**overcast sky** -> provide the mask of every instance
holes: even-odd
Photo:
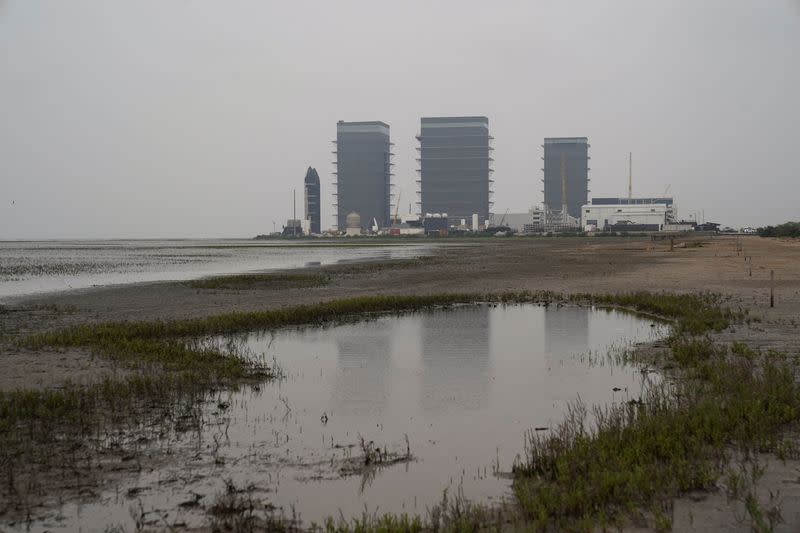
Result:
[[[302,207],[302,182],[308,165],[316,167],[323,183],[323,228],[332,225],[332,144],[337,120],[381,120],[390,123],[402,212],[415,200],[416,135],[421,116],[486,115],[495,146],[495,212],[521,212],[542,201],[541,143],[546,136],[587,136],[591,145],[590,195],[626,195],[628,151],[633,152],[634,195],[661,195],[668,186],[682,216],[704,209],[706,219],[736,226],[800,220],[800,5],[797,0],[531,1],[342,1],[0,0],[0,239],[250,236],[279,228],[292,213],[292,188],[298,188],[298,215]]]

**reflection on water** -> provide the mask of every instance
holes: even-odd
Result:
[[[575,307],[565,307],[554,313],[544,313],[544,349],[547,359],[551,362],[586,352],[589,347],[589,314],[583,309]]]
[[[332,403],[338,411],[353,413],[356,416],[364,416],[374,413],[380,413],[385,409],[388,401],[388,382],[391,366],[391,325],[380,321],[357,336],[346,330],[339,331],[336,337],[338,353],[338,372],[336,372],[335,383],[331,389]]]
[[[232,392],[224,423],[207,423],[203,443],[217,442],[214,437],[224,427],[225,440],[216,454],[188,443],[171,445],[171,465],[123,482],[98,503],[82,507],[83,516],[96,516],[97,524],[118,523],[130,528],[129,500],[114,498],[135,486],[143,508],[169,511],[172,519],[198,526],[206,519],[201,509],[178,508],[179,503],[203,494],[203,506],[210,506],[226,478],[241,486],[254,485],[253,498],[289,511],[294,508],[304,520],[320,522],[329,515],[360,516],[366,507],[369,511],[422,513],[441,498],[443,490],[462,491],[467,498],[489,503],[509,495],[510,480],[492,473],[497,460],[502,471],[509,471],[516,457],[523,451],[523,434],[532,427],[553,426],[560,421],[568,403],[580,396],[586,404],[605,404],[639,396],[648,376],[631,367],[610,364],[587,364],[585,355],[661,336],[666,331],[634,316],[614,312],[570,307],[557,309],[530,305],[496,306],[481,305],[406,315],[326,328],[307,328],[246,336],[242,342],[254,353],[278,360],[287,378],[255,390]],[[405,434],[409,439],[414,461],[381,469],[367,476],[341,474],[344,461],[359,454],[359,437],[389,451],[405,453]],[[75,526],[77,507],[64,506],[65,529]],[[172,478],[186,481],[171,485],[162,482]],[[218,411],[216,402],[209,405],[209,413]]]
[[[476,409],[485,404],[489,390],[490,342],[490,306],[471,306],[456,311],[458,319],[454,320],[452,315],[441,313],[427,314],[418,319],[421,326],[420,342],[423,368],[422,377],[422,408],[426,411],[434,411],[446,409],[450,405],[456,405],[463,409]]]

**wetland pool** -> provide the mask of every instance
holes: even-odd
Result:
[[[558,425],[570,404],[580,398],[587,406],[611,404],[641,397],[644,388],[660,379],[657,374],[615,361],[610,355],[665,336],[669,328],[644,318],[617,311],[568,306],[508,305],[474,305],[384,317],[325,327],[305,327],[202,341],[241,350],[278,363],[284,377],[260,386],[219,393],[206,406],[206,422],[200,435],[170,444],[170,459],[133,477],[118,481],[91,503],[65,505],[39,525],[44,529],[74,529],[79,524],[88,529],[115,524],[132,530],[137,508],[155,524],[202,525],[210,519],[206,513],[228,482],[248,489],[248,494],[261,508],[267,503],[288,516],[298,515],[305,525],[323,522],[326,517],[360,517],[363,512],[425,514],[427,509],[440,501],[444,490],[475,502],[493,504],[512,497],[509,473],[516,458],[523,453],[525,432]],[[362,456],[361,440],[402,459],[410,447],[411,459],[359,471]]]

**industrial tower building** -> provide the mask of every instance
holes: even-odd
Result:
[[[421,131],[417,138],[420,142],[419,153],[419,188],[421,213],[446,213],[450,221],[465,220],[467,225],[472,226],[474,213],[478,215],[479,225],[489,218],[491,205],[491,163],[493,159],[489,156],[492,150],[487,117],[430,117],[421,119]]]
[[[588,150],[589,146],[587,137],[571,137],[567,138],[544,138],[544,170],[544,204],[548,210],[563,212],[565,207],[569,216],[580,220],[582,206],[586,204],[588,199],[588,181],[589,162]]]
[[[389,224],[391,189],[391,149],[389,125],[380,121],[364,122],[350,122],[338,121],[337,126],[336,150],[332,153],[336,154],[335,206],[337,227],[340,231],[345,229],[348,214],[355,213],[359,215],[362,229],[369,229],[375,220],[379,227],[385,227]]]
[[[321,233],[321,221],[320,182],[318,172],[313,168],[309,166],[304,181],[305,203],[305,219],[309,221],[309,229],[310,233],[315,234]]]

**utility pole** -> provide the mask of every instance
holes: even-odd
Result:
[[[566,172],[565,155],[562,151],[560,164],[561,182],[562,218],[562,223],[566,224],[568,219],[567,218],[568,214],[567,195]]]
[[[628,199],[631,200],[632,198],[632,152],[629,152],[629,173],[628,194]]]

